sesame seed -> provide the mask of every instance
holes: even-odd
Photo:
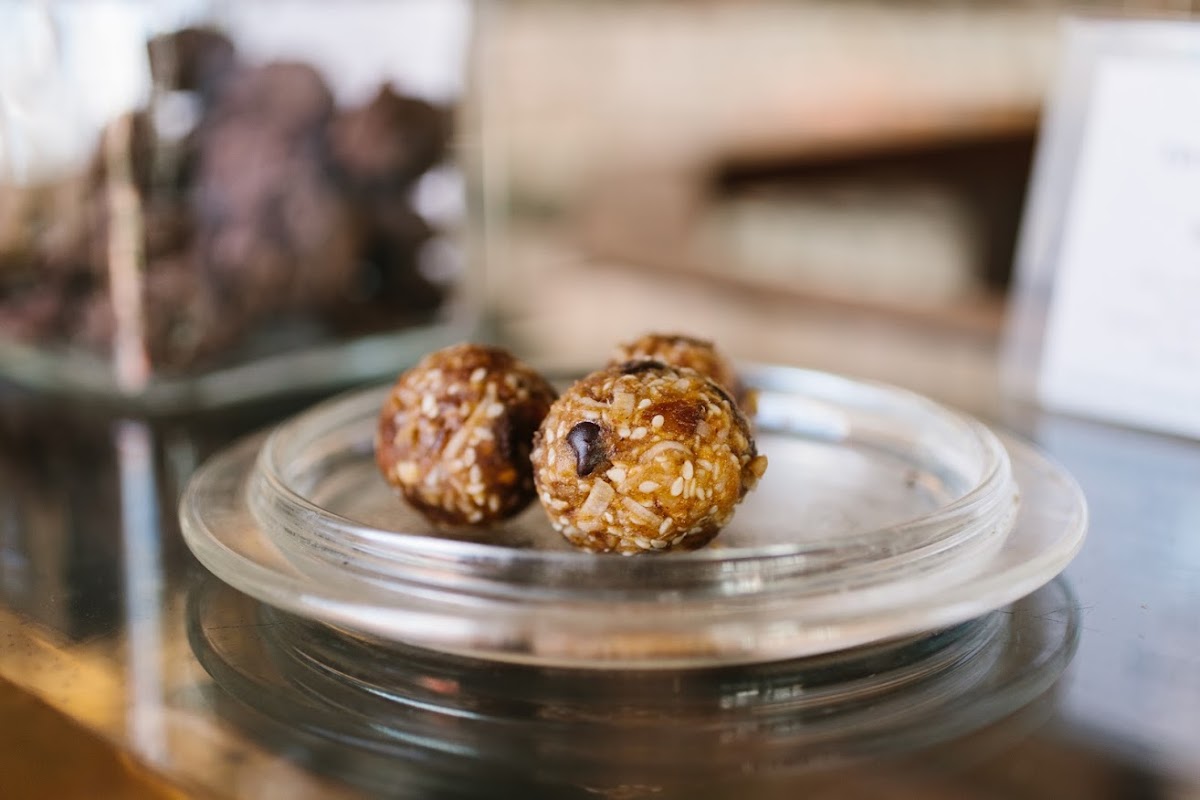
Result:
[[[503,405],[499,403],[491,403],[487,409],[487,416],[492,418],[499,417],[504,411]]]
[[[475,464],[470,467],[469,476],[472,483],[481,483],[481,471],[478,464]]]
[[[626,477],[626,472],[623,468],[617,467],[613,467],[605,473],[608,478],[613,481],[619,483],[624,481]]]
[[[651,426],[655,428],[661,428],[665,422],[663,415],[659,414],[654,416],[651,422]]]
[[[671,527],[674,522],[669,518],[663,521],[658,530],[660,535],[666,534]]]
[[[659,484],[653,481],[643,481],[638,487],[641,492],[648,493],[654,492],[655,490],[659,488]]]
[[[593,410],[586,409],[582,411],[582,416],[587,420],[594,420],[599,419],[599,413]]]
[[[477,367],[471,374],[469,379],[471,383],[479,383],[483,381],[486,376],[487,372],[484,367]]]
[[[682,475],[685,479],[689,480],[693,478],[694,472],[693,464],[690,460],[684,463],[682,470]]]
[[[621,427],[618,431],[619,436],[622,438],[629,438],[631,433],[630,429],[627,427]]]
[[[645,437],[648,432],[647,428],[643,427],[639,427],[634,429],[630,435],[631,440],[639,440]]]
[[[683,491],[684,485],[684,481],[682,477],[677,477],[670,487],[670,492],[671,496],[679,496]]]
[[[637,405],[637,409],[641,410],[646,408],[651,405],[651,400],[648,398],[643,398]]]

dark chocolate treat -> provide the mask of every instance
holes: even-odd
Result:
[[[198,246],[204,268],[213,278],[218,290],[245,313],[259,314],[283,308],[322,305],[329,297],[344,293],[354,278],[358,241],[349,206],[323,169],[312,141],[292,139],[277,128],[259,125],[253,117],[238,117],[212,126],[205,140],[198,165],[193,201]]]
[[[36,254],[27,266],[59,276],[67,276],[83,273],[96,277],[106,276],[109,257],[110,203],[107,187],[92,180],[75,179],[55,187],[48,197],[46,207],[32,225],[37,239]],[[139,200],[140,222],[143,235],[144,257],[149,260],[186,249],[192,237],[191,217],[177,199],[164,192],[153,192]]]
[[[384,86],[369,105],[337,114],[330,124],[328,134],[330,153],[336,168],[351,187],[360,192],[376,194],[402,191],[420,175],[445,157],[450,122],[446,113],[424,101],[398,94],[389,86]]]
[[[253,67],[240,64],[230,40],[212,29],[190,28],[153,38],[147,45],[155,88],[199,93],[201,118],[189,133],[170,139],[156,135],[150,112],[141,109],[111,121],[97,141],[89,164],[77,177],[33,189],[0,187],[0,334],[51,344],[76,344],[107,354],[115,332],[108,286],[113,197],[131,181],[142,237],[144,326],[154,368],[170,370],[214,358],[240,335],[269,324],[276,315],[316,315],[339,333],[356,333],[426,320],[444,300],[444,290],[421,274],[420,261],[433,232],[407,203],[412,181],[444,156],[449,117],[428,104],[385,89],[367,106],[341,115],[333,131],[334,98],[320,74],[304,63],[276,63]]]
[[[333,110],[333,96],[320,74],[309,65],[295,62],[276,62],[257,67],[239,69],[231,75],[212,107],[212,118],[220,124],[234,118],[254,121],[249,124],[271,128],[287,136],[314,134],[329,118]]]
[[[71,322],[66,333],[73,343],[91,351],[110,356],[116,328],[111,296],[105,291],[98,291],[88,296],[80,299],[73,310]]]
[[[150,263],[142,276],[142,322],[149,358],[157,367],[184,368],[213,356],[232,344],[243,332],[241,318],[227,312],[201,273],[186,255],[161,259]],[[77,301],[70,316],[69,336],[75,343],[100,352],[109,354],[116,331],[116,320],[111,296],[108,292],[96,291]]]
[[[235,68],[236,56],[232,42],[222,34],[209,28],[192,27],[151,38],[147,46],[152,78],[157,86],[176,90],[195,91],[209,97],[221,88]]]
[[[432,353],[397,379],[381,410],[376,445],[376,462],[385,479],[413,506],[436,523],[469,525],[485,524],[512,517],[526,507],[535,495],[529,453],[534,434],[556,394],[539,374],[502,349],[464,343]]]
[[[326,317],[340,332],[353,333],[423,320],[444,301],[445,290],[425,277],[419,269],[422,249],[434,234],[426,222],[402,201],[374,206],[374,213],[360,217],[361,230],[353,279],[342,294],[330,297],[325,312]]]
[[[235,316],[227,313],[204,277],[187,256],[163,259],[152,264],[144,276],[144,311],[147,343],[152,362],[178,368],[188,366],[214,355],[232,344],[242,332],[242,322]]]
[[[53,282],[45,282],[38,285],[9,290],[0,295],[0,335],[21,342],[36,343],[55,337],[60,331],[64,306],[64,298],[60,287]]]

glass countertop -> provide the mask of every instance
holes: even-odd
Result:
[[[696,672],[602,673],[493,665],[342,636],[263,606],[208,577],[180,541],[175,502],[189,474],[220,446],[301,406],[302,401],[246,412],[166,420],[117,419],[56,406],[7,388],[0,390],[0,678],[86,733],[89,741],[62,738],[67,761],[98,743],[138,770],[188,794],[231,798],[548,796],[561,797],[910,797],[1184,798],[1200,791],[1200,444],[1019,409],[966,409],[1032,438],[1069,468],[1089,496],[1090,538],[1064,577],[1010,608],[936,635],[799,662]],[[0,702],[7,728],[29,717],[20,703]]]

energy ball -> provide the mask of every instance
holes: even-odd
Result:
[[[402,493],[406,500],[429,519],[443,525],[482,525],[509,518],[523,510],[535,496],[530,457],[533,436],[555,398],[555,391],[538,373],[502,349],[463,343],[433,353],[401,375],[389,393],[381,411],[376,444],[376,463],[387,481]]]
[[[766,457],[758,455],[748,422],[728,393],[715,382],[694,370],[672,367],[656,361],[636,361],[600,370],[579,381],[553,404],[535,437],[532,456],[537,492],[555,528],[577,547],[596,552],[614,551],[627,554],[674,549],[695,549],[711,541],[733,515],[736,506],[767,469]]]
[[[683,335],[651,333],[617,347],[608,366],[613,366],[633,361],[654,361],[678,368],[689,368],[713,380],[740,401],[744,401],[745,392],[731,361],[716,349],[713,342]]]

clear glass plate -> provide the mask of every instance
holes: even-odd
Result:
[[[620,786],[647,786],[646,796],[756,796],[771,783],[883,756],[901,757],[906,753],[957,739],[947,764],[973,764],[972,754],[996,752],[1045,720],[1045,698],[1074,654],[1079,630],[1078,605],[1064,581],[1054,581],[1004,610],[938,632],[821,656],[734,669],[598,672],[493,663],[442,654],[366,637],[344,635],[322,624],[269,608],[209,578],[195,586],[188,596],[188,639],[203,666],[233,699],[228,710],[247,726],[272,721],[277,727],[258,739],[349,779],[374,795],[439,796],[438,789],[485,785],[508,797],[577,796],[566,788],[610,789],[618,798]]]
[[[664,667],[759,662],[822,653],[956,624],[1024,596],[1060,572],[1083,541],[1086,514],[1082,496],[1071,478],[1025,443],[998,437],[981,424],[903,390],[805,370],[761,366],[745,372],[746,381],[760,391],[757,441],[772,463],[764,479],[714,545],[698,552],[637,557],[599,556],[572,550],[552,531],[537,505],[510,524],[482,532],[444,531],[429,525],[397,499],[374,470],[371,442],[383,389],[359,392],[327,402],[281,425],[270,436],[243,441],[198,471],[183,498],[181,516],[185,537],[199,559],[223,580],[269,604],[335,625],[434,649],[501,660],[576,666]]]

